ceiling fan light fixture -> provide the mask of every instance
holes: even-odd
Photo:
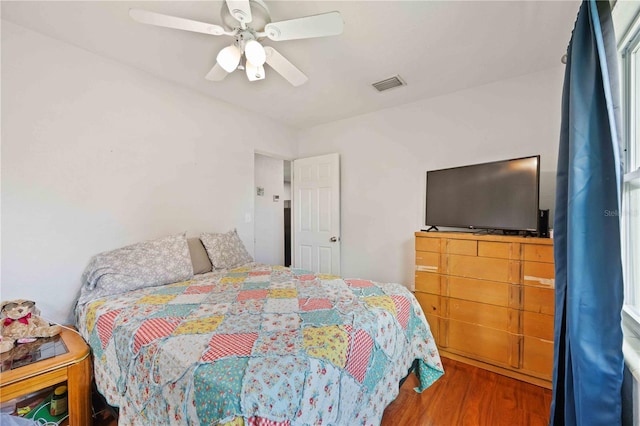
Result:
[[[265,63],[266,59],[266,55],[264,47],[256,40],[249,40],[245,45],[244,53],[247,60],[253,64],[257,66],[261,66]]]
[[[233,72],[237,68],[241,58],[242,53],[240,51],[235,45],[231,45],[226,47],[219,52],[216,59],[217,63],[228,73]]]
[[[255,65],[251,62],[248,59],[245,64],[246,71],[247,77],[249,81],[254,81],[261,80],[265,78],[265,70],[263,65]]]
[[[138,9],[128,9],[131,18],[144,24],[217,36],[224,35],[234,37],[233,44],[222,49],[216,56],[216,62],[205,78],[211,81],[219,81],[238,69],[246,72],[250,81],[265,79],[264,63],[295,87],[305,83],[309,78],[271,46],[263,46],[260,41],[266,38],[276,41],[305,39],[337,35],[343,32],[344,22],[339,12],[335,11],[280,21],[272,22],[269,10],[263,0],[223,0],[224,4],[221,9],[221,16],[224,26]]]

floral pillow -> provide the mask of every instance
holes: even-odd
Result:
[[[236,267],[253,261],[253,259],[246,249],[235,229],[224,234],[206,233],[201,234],[200,238],[215,269],[227,269]]]
[[[173,283],[190,279],[193,275],[193,268],[185,233],[139,243],[99,254],[94,256],[85,270],[82,277],[82,288],[79,303],[84,303],[97,298],[112,294],[116,294],[147,287]]]

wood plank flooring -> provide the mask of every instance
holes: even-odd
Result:
[[[548,425],[552,391],[452,360],[442,358],[446,374],[420,395],[412,389],[419,383],[413,374],[405,381],[396,400],[388,406],[380,426],[543,426]],[[101,415],[97,416],[94,426],[117,426],[117,421],[104,410]]]
[[[382,419],[381,426],[409,425],[414,426],[530,426],[544,426],[548,424],[552,394],[551,390],[540,387],[446,358],[442,358],[445,374],[429,388],[419,394],[412,389],[419,383],[413,374],[405,381],[396,400],[388,406]]]

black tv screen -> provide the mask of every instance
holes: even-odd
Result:
[[[431,171],[427,171],[426,196],[426,226],[456,227],[495,230],[536,231],[539,203],[539,181],[540,155],[528,157]]]

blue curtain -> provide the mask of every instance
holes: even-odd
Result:
[[[619,132],[619,94],[616,44],[608,1],[584,0],[580,8],[568,50],[562,101],[562,120],[557,175],[556,207],[554,225],[555,277],[555,331],[553,394],[550,425],[601,425],[612,426],[621,424],[621,389],[623,374],[621,315],[623,292],[620,239],[620,218],[621,168]]]

